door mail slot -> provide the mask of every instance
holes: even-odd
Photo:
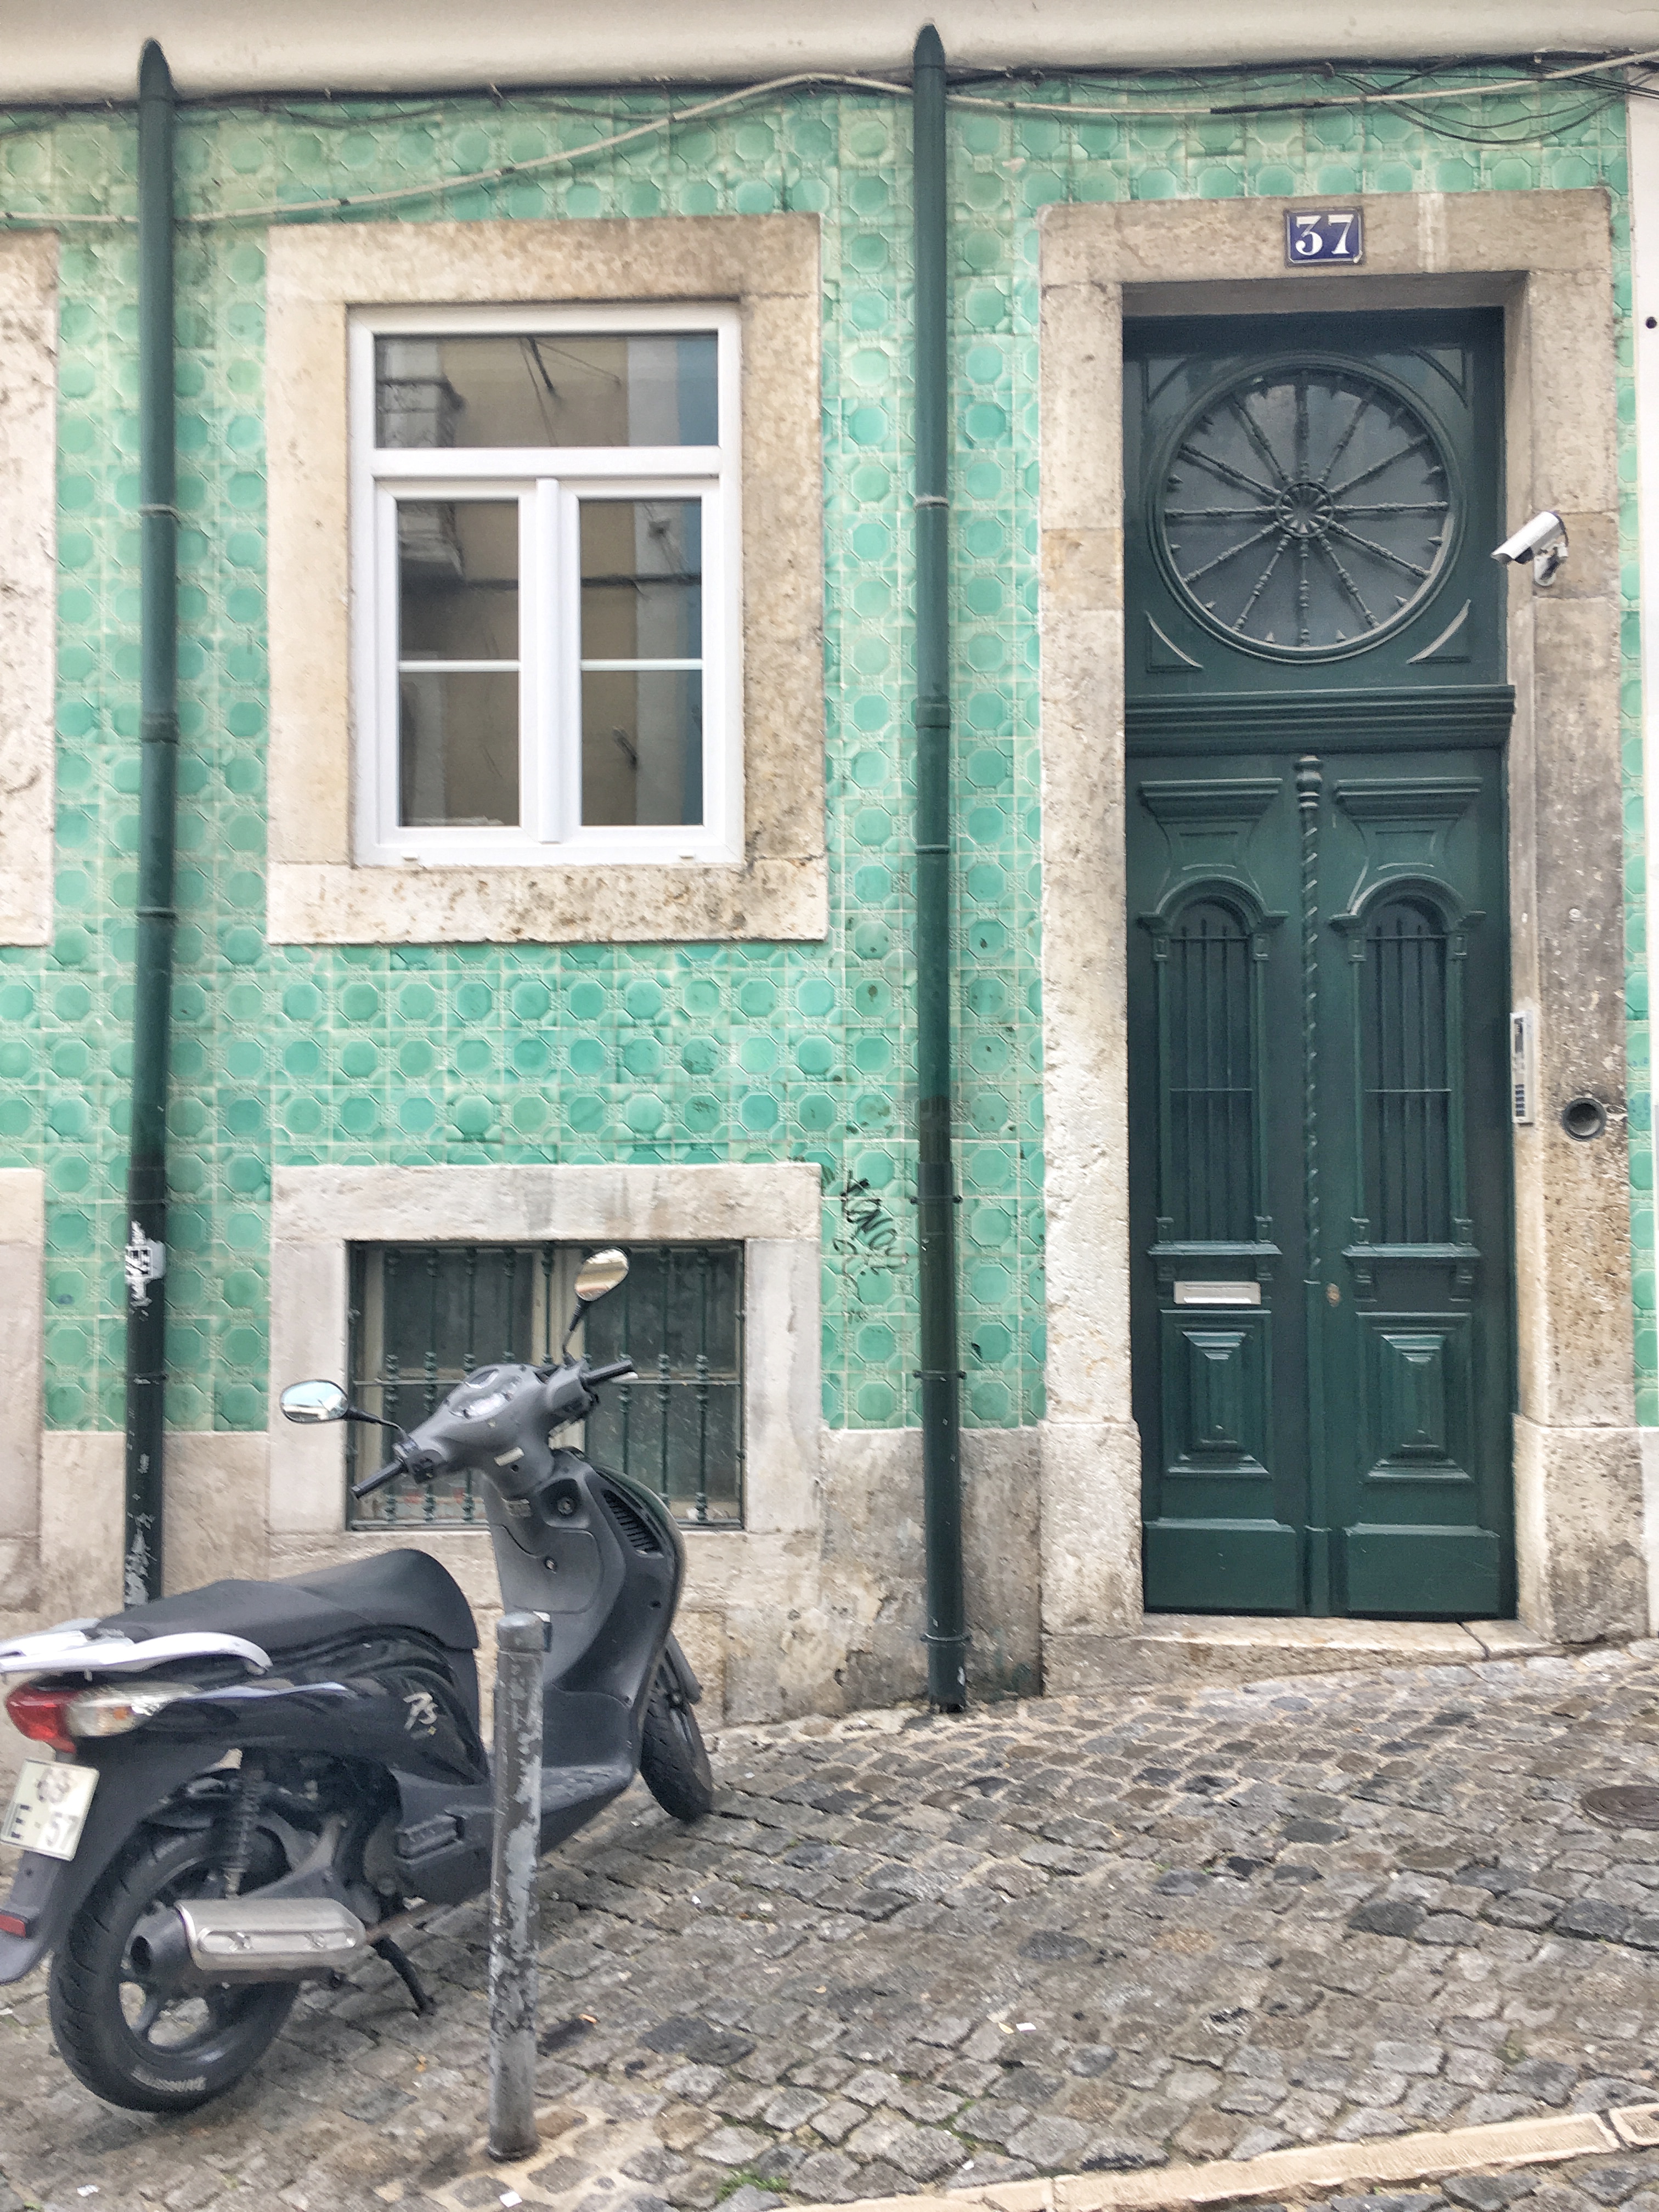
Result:
[[[1215,1281],[1186,1280],[1174,1284],[1174,1300],[1176,1306],[1216,1307],[1245,1305],[1258,1306],[1261,1304],[1261,1284],[1253,1280]]]

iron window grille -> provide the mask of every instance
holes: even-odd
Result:
[[[599,1412],[555,1439],[654,1488],[685,1526],[733,1529],[743,1526],[743,1249],[740,1243],[629,1245],[630,1274],[621,1288],[588,1310],[571,1344],[598,1364],[632,1354],[640,1379],[607,1387]],[[355,1404],[411,1427],[472,1370],[495,1361],[552,1362],[574,1304],[574,1278],[589,1245],[542,1244],[358,1244],[349,1248],[349,1388]],[[486,1517],[477,1478],[469,1475],[432,1483],[396,1482],[359,1504],[348,1500],[349,1526],[362,1528],[482,1526]],[[347,1484],[381,1462],[380,1432],[350,1425],[346,1431]]]

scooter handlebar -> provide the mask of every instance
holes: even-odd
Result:
[[[416,1449],[411,1444],[405,1445],[401,1453],[371,1476],[352,1485],[350,1494],[355,1500],[360,1500],[404,1474],[417,1480],[428,1480],[441,1470],[444,1462],[442,1455],[431,1450]]]
[[[458,1451],[464,1463],[470,1458],[470,1438],[464,1441],[452,1431],[443,1407],[410,1437],[404,1439],[386,1465],[350,1486],[350,1496],[358,1502],[404,1476],[426,1481],[455,1463]],[[632,1358],[624,1358],[597,1367],[562,1366],[545,1378],[545,1391],[539,1401],[542,1419],[557,1428],[584,1418],[597,1402],[592,1395],[594,1388],[637,1372]],[[441,1433],[429,1439],[426,1432],[435,1425]],[[491,1401],[488,1412],[500,1412],[500,1401]]]
[[[351,1485],[350,1493],[354,1500],[360,1501],[394,1480],[405,1471],[401,1461],[392,1460],[371,1476]]]
[[[625,1358],[617,1361],[584,1370],[581,1380],[589,1387],[603,1384],[635,1372],[635,1364],[631,1358]]]

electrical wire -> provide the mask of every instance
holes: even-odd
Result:
[[[748,87],[687,108],[667,111],[630,129],[557,153],[375,193],[323,198],[181,215],[180,224],[200,227],[276,220],[398,204],[528,175],[598,155],[701,118],[805,84],[853,87],[908,99],[909,87],[876,79],[806,71]],[[112,215],[57,216],[0,209],[0,222],[53,226],[60,222],[132,225],[137,217]]]
[[[753,105],[806,85],[876,93],[904,100],[912,95],[908,84],[848,73],[806,71],[764,81],[681,108],[665,110],[626,130],[558,152],[374,193],[318,198],[185,213],[178,220],[185,227],[204,228],[313,218],[398,205],[527,177],[592,157],[740,106]],[[947,94],[948,104],[963,109],[1060,118],[1073,124],[1146,119],[1248,118],[1253,115],[1392,106],[1442,135],[1478,143],[1514,143],[1502,137],[1476,134],[1417,113],[1429,101],[1474,102],[1659,61],[1659,47],[1495,82],[1406,89],[1390,87],[1275,101],[1197,104],[1108,106],[1089,101],[1045,102],[957,92]],[[0,224],[24,227],[133,226],[137,216],[93,212],[57,214],[0,208]],[[1614,102],[1626,88],[1616,80],[1604,95],[1551,128],[1571,130]],[[1506,118],[1528,143],[1542,134],[1544,118]],[[393,112],[391,120],[417,119],[444,110],[428,106],[414,116]],[[1639,84],[1628,88],[1649,94],[1659,88]]]
[[[1502,125],[1464,128],[1442,120],[1438,113],[1427,117],[1403,106],[1398,112],[1437,136],[1462,143],[1493,149],[1535,144],[1547,137],[1578,129],[1618,104],[1613,99],[1600,99],[1568,115],[1553,119],[1547,129],[1540,129],[1537,118],[1527,117],[1514,118],[1508,129]]]

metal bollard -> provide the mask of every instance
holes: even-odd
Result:
[[[544,1624],[538,1616],[522,1610],[503,1615],[496,1626],[497,1664],[494,1711],[494,1830],[490,1894],[489,2156],[500,2162],[524,2159],[536,2150],[535,2098],[538,1949],[536,1870],[538,1856],[542,1761]]]

